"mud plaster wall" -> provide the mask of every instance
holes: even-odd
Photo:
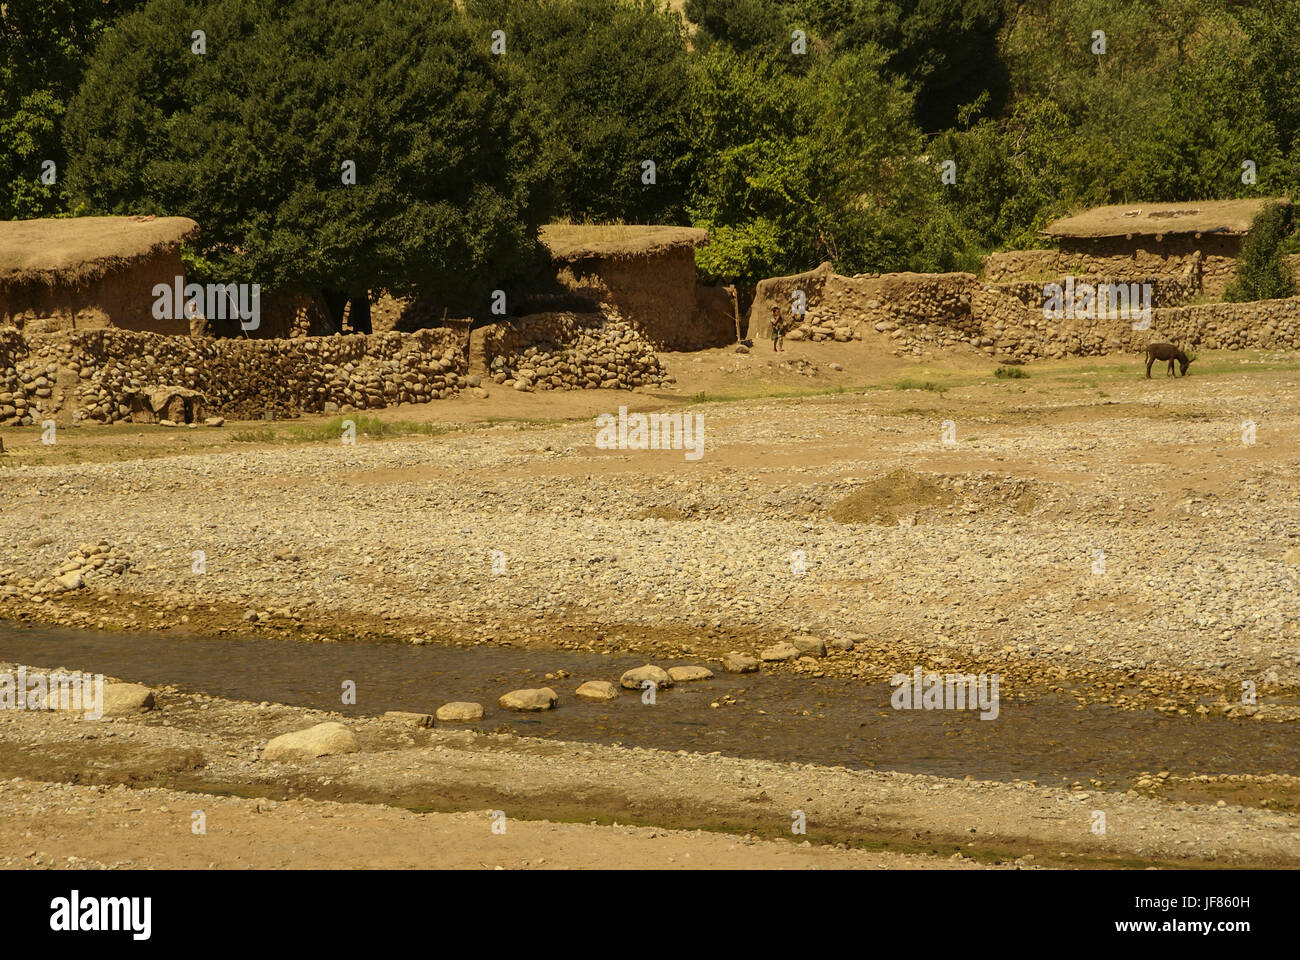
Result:
[[[731,340],[720,339],[716,325],[696,320],[696,275],[693,249],[683,248],[652,256],[625,258],[589,258],[558,265],[556,280],[564,288],[615,310],[657,350],[694,350],[723,345]]]
[[[1201,292],[1210,297],[1220,297],[1236,277],[1236,260],[1244,237],[1205,235],[1199,237],[1179,235],[1157,242],[1154,237],[1081,239],[1062,238],[1058,249],[1011,251],[991,254],[984,263],[983,276],[988,281],[1044,280],[1067,275],[1091,275],[1123,278],[1160,275],[1190,277]]]
[[[757,286],[748,314],[748,320],[744,334],[746,338],[756,341],[767,339],[771,333],[772,307],[778,307],[788,326],[793,316],[793,309],[796,290],[802,292],[809,310],[822,301],[824,287],[834,274],[831,262],[824,262],[815,269],[794,275],[763,279]]]
[[[98,281],[82,286],[31,284],[0,286],[0,324],[9,324],[27,333],[36,334],[73,330],[101,329],[105,327],[170,334],[190,334],[189,319],[154,319],[154,285],[161,283],[171,286],[184,272],[178,247],[172,251],[137,263],[124,269],[111,271]]]
[[[715,345],[724,345],[734,343],[739,339],[737,291],[734,287],[720,287],[696,285],[696,322],[711,342]]]

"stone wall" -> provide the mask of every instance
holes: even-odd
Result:
[[[950,346],[963,341],[1002,361],[1023,362],[1039,358],[1100,355],[1117,352],[1140,352],[1148,342],[1171,341],[1192,349],[1300,349],[1300,298],[1248,303],[1211,303],[1153,309],[1150,329],[1134,330],[1131,317],[1048,319],[1042,313],[990,285],[983,285],[972,298],[972,314],[980,326],[976,333],[963,337],[938,337],[936,327],[900,326],[892,333],[904,352],[921,353],[928,346]]]
[[[0,424],[30,424],[46,417],[112,422],[129,418],[139,395],[162,386],[187,388],[202,394],[206,413],[246,419],[323,412],[329,409],[372,409],[449,397],[475,383],[467,375],[462,343],[442,331],[284,340],[198,339],[108,329],[69,334],[25,337],[13,330],[0,333]]]
[[[471,337],[470,355],[477,370],[480,362],[495,382],[522,391],[561,389],[630,388],[655,385],[672,381],[647,339],[630,323],[615,312],[585,314],[561,312],[525,316],[515,325],[505,323],[478,329]]]
[[[899,273],[881,275],[867,274],[848,277],[833,274],[826,278],[819,298],[810,304],[804,318],[787,335],[790,340],[839,340],[860,339],[869,328],[884,331],[911,325],[944,327],[956,332],[971,333],[976,329],[971,313],[971,291],[977,282],[974,275],[965,273],[931,274]]]
[[[987,288],[998,290],[1032,307],[1041,309],[1048,297],[1044,290],[1048,282],[1057,284],[1064,290],[1069,279],[1073,279],[1075,290],[1085,283],[1100,291],[1104,286],[1123,285],[1148,285],[1150,292],[1150,304],[1153,308],[1180,306],[1202,293],[1192,277],[1168,275],[1132,276],[1073,275],[1059,277],[1047,282],[1033,281],[1020,281],[986,284]],[[1105,300],[1107,295],[1101,291],[1100,299]]]
[[[820,271],[764,282],[784,298],[793,283],[811,295],[804,320],[787,335],[791,340],[847,341],[882,334],[893,341],[895,354],[922,356],[932,349],[970,345],[1003,362],[1024,362],[1039,358],[1105,354],[1120,351],[1141,351],[1149,341],[1172,340],[1192,348],[1221,349],[1262,348],[1300,348],[1300,298],[1240,304],[1222,302],[1184,305],[1195,292],[1192,278],[1158,274],[1145,279],[1153,284],[1151,327],[1145,331],[1131,328],[1138,316],[1109,316],[1103,308],[1096,317],[1047,318],[1043,312],[1043,281],[983,282],[970,274],[893,274],[846,277]],[[1076,278],[1076,283],[1115,280],[1097,276]]]

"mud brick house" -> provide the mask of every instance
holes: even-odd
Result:
[[[708,243],[708,232],[702,229],[651,225],[574,225],[554,224],[541,227],[541,239],[550,256],[559,288],[614,309],[657,349],[692,350],[724,345],[736,340],[734,300],[719,289],[697,285],[694,250]]]
[[[1095,208],[1054,221],[1045,228],[1044,235],[1057,243],[1059,258],[1050,272],[1108,275],[1186,275],[1195,280],[1205,294],[1218,297],[1235,278],[1235,260],[1257,214],[1269,204],[1279,203],[1290,213],[1290,202],[1279,197],[1242,200],[1122,204]]]
[[[0,325],[12,325],[30,334],[109,327],[169,334],[189,334],[188,319],[155,319],[153,287],[158,284],[172,285],[184,272],[180,256],[181,244],[199,233],[196,221],[181,217],[85,217],[0,222]]]

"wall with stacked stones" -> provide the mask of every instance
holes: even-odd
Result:
[[[515,325],[504,323],[474,331],[470,352],[476,372],[480,364],[494,382],[522,391],[561,389],[631,388],[656,385],[672,381],[650,343],[635,326],[614,311],[604,313],[582,314],[565,312],[545,313],[522,317]]]
[[[203,395],[205,412],[245,419],[351,409],[372,409],[449,397],[470,386],[462,344],[443,331],[285,340],[198,339],[106,329],[69,334],[25,337],[15,331],[0,331],[0,424],[33,423],[45,417],[112,422],[129,418],[134,400],[144,392],[164,385],[192,389]]]
[[[998,283],[982,282],[971,274],[816,275],[809,273],[770,286],[788,296],[791,282],[802,282],[809,294],[808,310],[801,323],[788,334],[789,339],[849,341],[874,332],[891,338],[898,354],[922,355],[931,348],[971,345],[1002,361],[1022,362],[1045,357],[1085,356],[1142,350],[1149,341],[1171,340],[1192,348],[1221,349],[1264,348],[1300,348],[1300,298],[1264,302],[1184,304],[1198,292],[1191,278],[1157,274],[1145,279],[1154,285],[1150,329],[1134,330],[1135,315],[1108,315],[1109,309],[1096,309],[1096,317],[1044,317],[1043,283],[1024,281]],[[1112,277],[1078,278],[1076,282],[1118,282]],[[1054,280],[1064,286],[1064,276]]]
[[[843,342],[861,338],[869,328],[885,333],[903,327],[942,327],[963,334],[974,333],[978,328],[971,314],[971,291],[977,282],[974,275],[965,273],[933,274],[900,273],[880,275],[867,274],[848,277],[832,274],[825,278],[815,299],[810,299],[807,311],[787,334],[789,340],[835,340]]]
[[[898,341],[902,352],[920,353],[930,346],[950,346],[963,342],[979,348],[1000,361],[1023,362],[1039,358],[1101,355],[1118,352],[1141,352],[1148,342],[1171,341],[1193,349],[1300,349],[1300,298],[1248,303],[1212,303],[1152,309],[1150,329],[1133,330],[1134,317],[1080,317],[1053,319],[1044,317],[1042,309],[1033,307],[997,288],[1001,285],[987,284],[977,289],[972,298],[972,313],[980,328],[974,334],[955,337],[933,326],[901,326],[891,333]]]

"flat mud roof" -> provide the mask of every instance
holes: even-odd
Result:
[[[1284,198],[1251,199],[1181,203],[1132,203],[1098,207],[1053,221],[1043,231],[1046,236],[1057,238],[1097,238],[1211,233],[1220,235],[1241,236],[1249,232],[1252,222],[1259,212],[1272,203],[1290,207],[1290,202]]]
[[[193,220],[182,217],[80,217],[9,221],[0,221],[0,287],[29,283],[80,285],[97,281],[110,272],[156,256],[197,235],[200,226]]]

